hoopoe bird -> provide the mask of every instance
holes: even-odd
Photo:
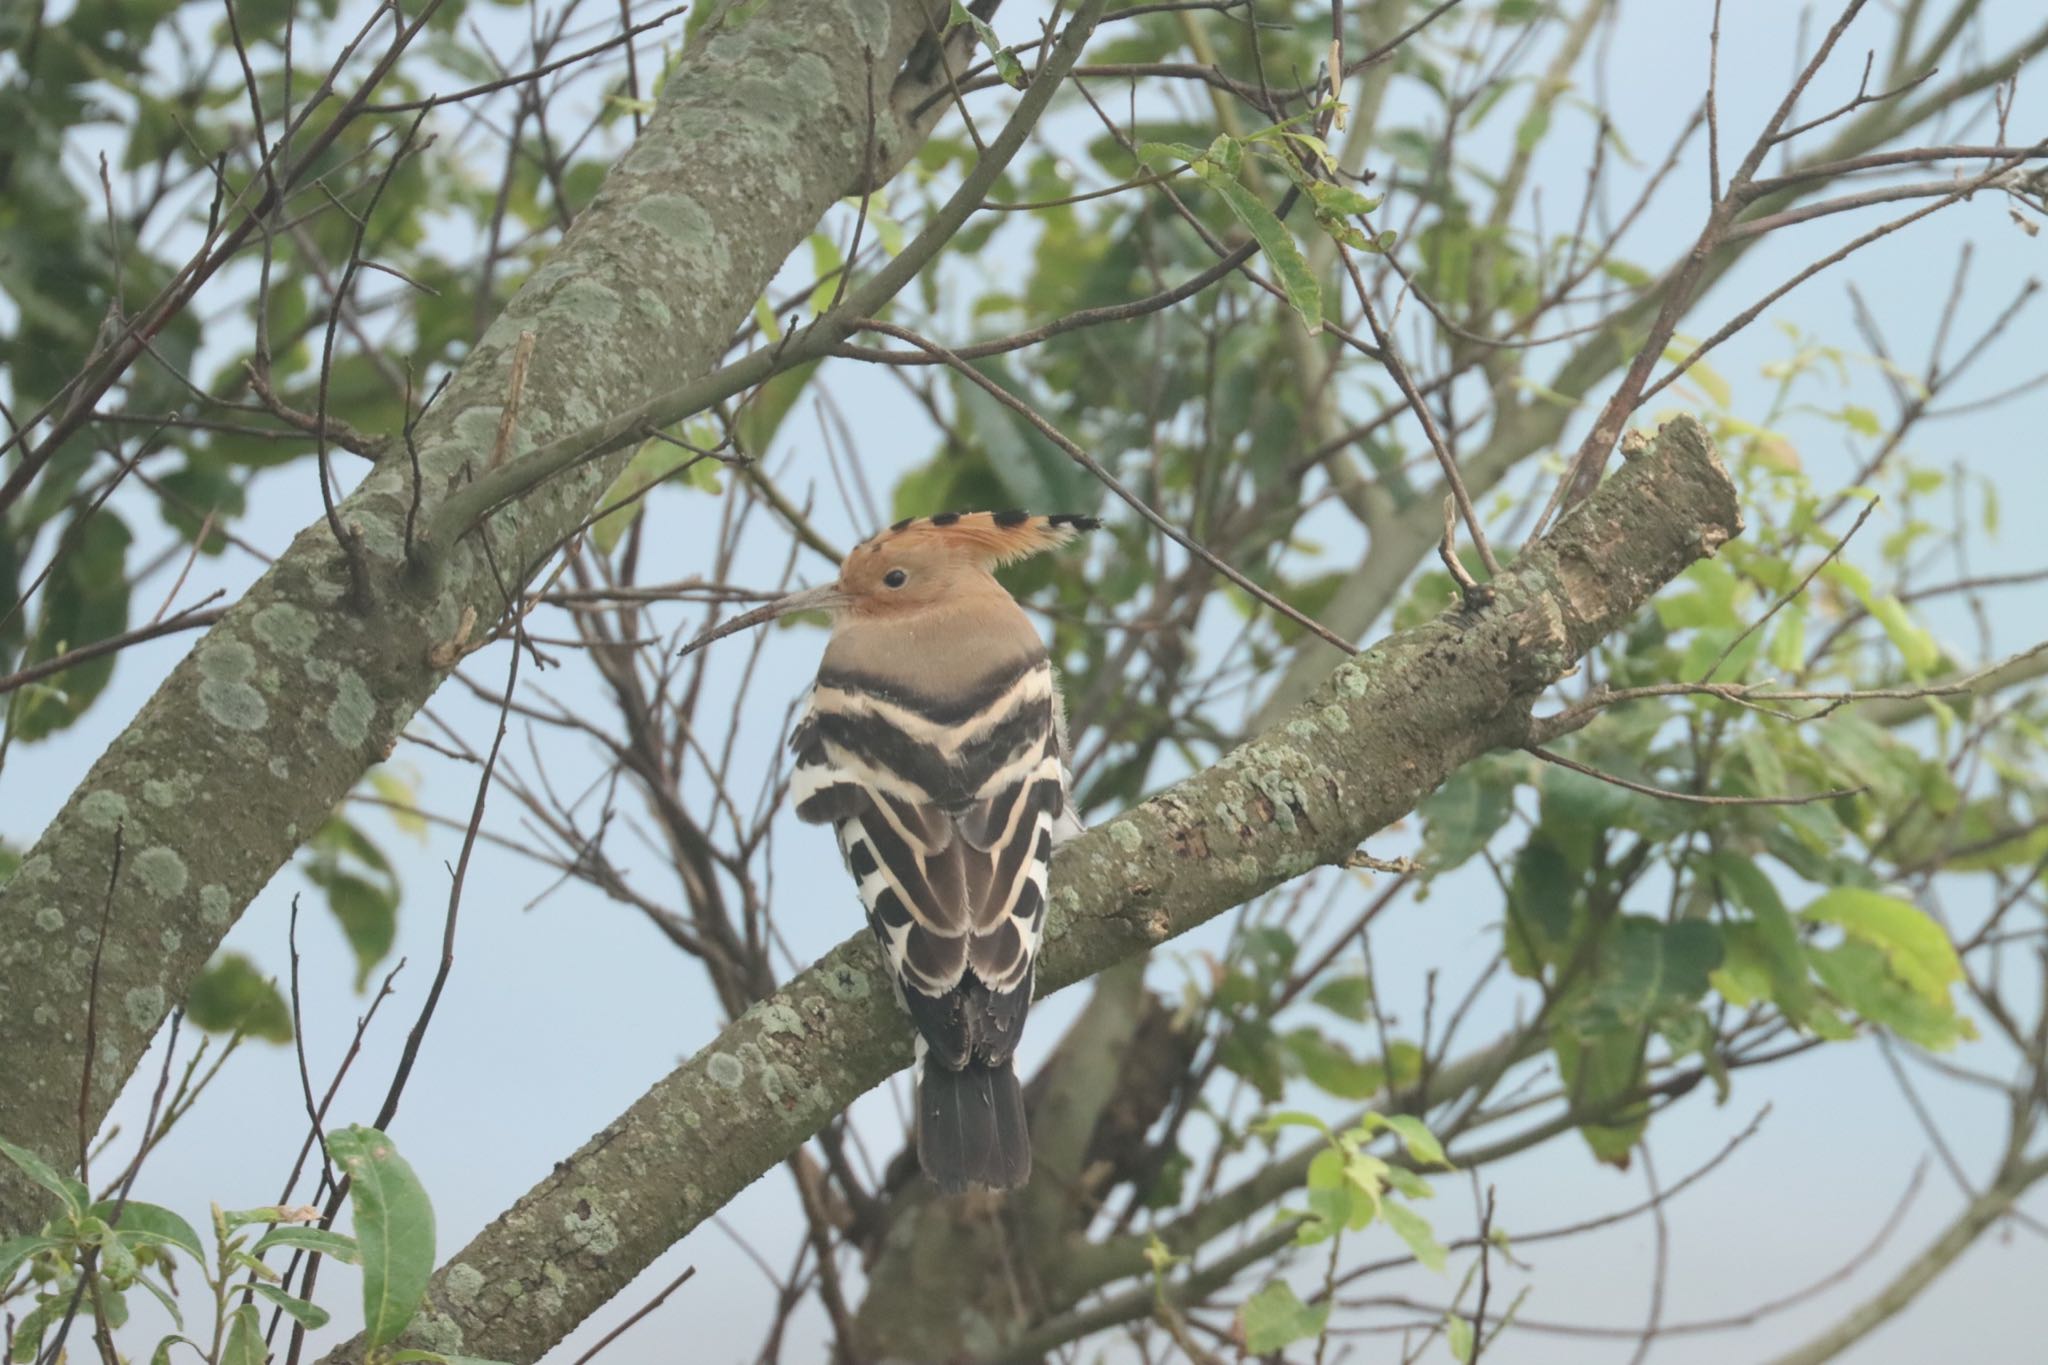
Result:
[[[831,584],[790,595],[709,630],[691,648],[793,612],[824,609],[833,614],[831,637],[790,742],[796,757],[790,792],[799,819],[831,826],[917,1036],[916,1145],[922,1169],[945,1191],[1016,1188],[1031,1174],[1030,1134],[1013,1060],[1031,1000],[1053,847],[1081,829],[1068,792],[1063,709],[1044,642],[1029,618],[993,575],[995,568],[1062,545],[1100,524],[1092,517],[1003,511],[944,514],[901,521],[854,547]]]

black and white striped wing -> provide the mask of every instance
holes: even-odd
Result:
[[[937,701],[847,673],[822,673],[791,742],[798,759],[791,790],[800,818],[834,825],[843,855],[903,999],[925,1041],[949,1067],[1007,1061],[1017,1042],[1031,997],[1032,971],[1044,923],[1047,870],[1057,828],[1069,823],[1051,670],[1041,658],[987,680],[961,697]]]

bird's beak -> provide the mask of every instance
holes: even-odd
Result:
[[[843,605],[846,599],[834,583],[793,593],[711,627],[694,639],[679,652],[679,657],[687,655],[717,640],[793,613],[820,610],[833,610]]]

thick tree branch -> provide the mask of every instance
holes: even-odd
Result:
[[[414,571],[410,529],[488,465],[520,333],[536,336],[512,456],[709,370],[782,261],[831,205],[868,176],[870,89],[894,87],[909,52],[945,14],[936,0],[800,0],[705,35],[664,89],[657,112],[558,249],[525,283],[414,432],[419,473],[387,459],[335,510],[360,552],[373,601],[366,610],[347,610],[348,572],[324,517],[204,637],[71,796],[0,895],[0,1094],[6,1094],[8,1137],[62,1162],[74,1145],[86,995],[77,935],[96,922],[112,829],[124,823],[131,854],[104,954],[102,1011],[89,1120],[97,1123],[160,1024],[243,908],[395,739],[446,673],[431,661],[468,611],[495,620],[529,572],[587,517],[626,455],[589,462],[524,496],[491,523],[502,584],[476,540],[444,548],[431,577]],[[9,1169],[0,1172],[0,1238],[40,1220],[41,1200]]]
[[[1479,612],[1452,612],[1339,665],[1320,690],[1281,724],[1202,771],[1060,850],[1038,987],[1049,993],[1185,932],[1314,867],[1341,863],[1371,834],[1404,815],[1461,765],[1495,748],[1525,742],[1533,700],[1679,572],[1741,531],[1734,489],[1699,423],[1682,417],[1495,582],[1495,600]],[[834,1114],[910,1060],[910,1036],[869,935],[862,931],[747,1013],[566,1160],[438,1272],[412,1345],[519,1361],[533,1361],[673,1244],[793,1151]],[[328,1357],[337,1364],[362,1360],[359,1340]]]

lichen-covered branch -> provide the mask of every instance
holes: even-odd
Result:
[[[892,92],[907,56],[946,12],[931,0],[796,0],[714,24],[668,81],[645,132],[614,169],[597,198],[485,334],[417,430],[418,476],[404,451],[389,456],[339,508],[338,522],[359,545],[370,601],[354,602],[349,572],[324,518],[308,529],[175,670],[73,793],[0,895],[0,1084],[7,1136],[61,1162],[74,1158],[90,967],[116,828],[129,853],[112,905],[102,965],[89,1122],[96,1125],[158,1027],[238,915],[395,738],[445,675],[462,620],[494,619],[531,570],[586,518],[626,455],[585,463],[525,494],[461,544],[439,547],[432,575],[419,572],[406,540],[444,500],[490,466],[514,350],[525,331],[535,338],[508,458],[708,370],[776,270],[832,203],[866,182],[873,91]],[[23,1230],[41,1205],[10,1168],[0,1172],[0,1238]],[[887,146],[895,165],[916,148]]]
[[[1490,600],[1397,635],[1339,666],[1319,690],[1280,724],[1195,775],[1061,849],[1054,862],[1052,906],[1038,980],[1050,992],[1159,944],[1315,867],[1340,863],[1367,837],[1403,815],[1466,761],[1525,738],[1533,699],[1677,574],[1742,529],[1734,489],[1700,424],[1682,417],[1496,582]],[[909,1037],[868,934],[857,934],[744,1015],[564,1162],[437,1273],[414,1345],[515,1361],[533,1361],[669,1247],[792,1152],[832,1115],[910,1060]],[[327,1358],[336,1364],[362,1360],[359,1341]]]

